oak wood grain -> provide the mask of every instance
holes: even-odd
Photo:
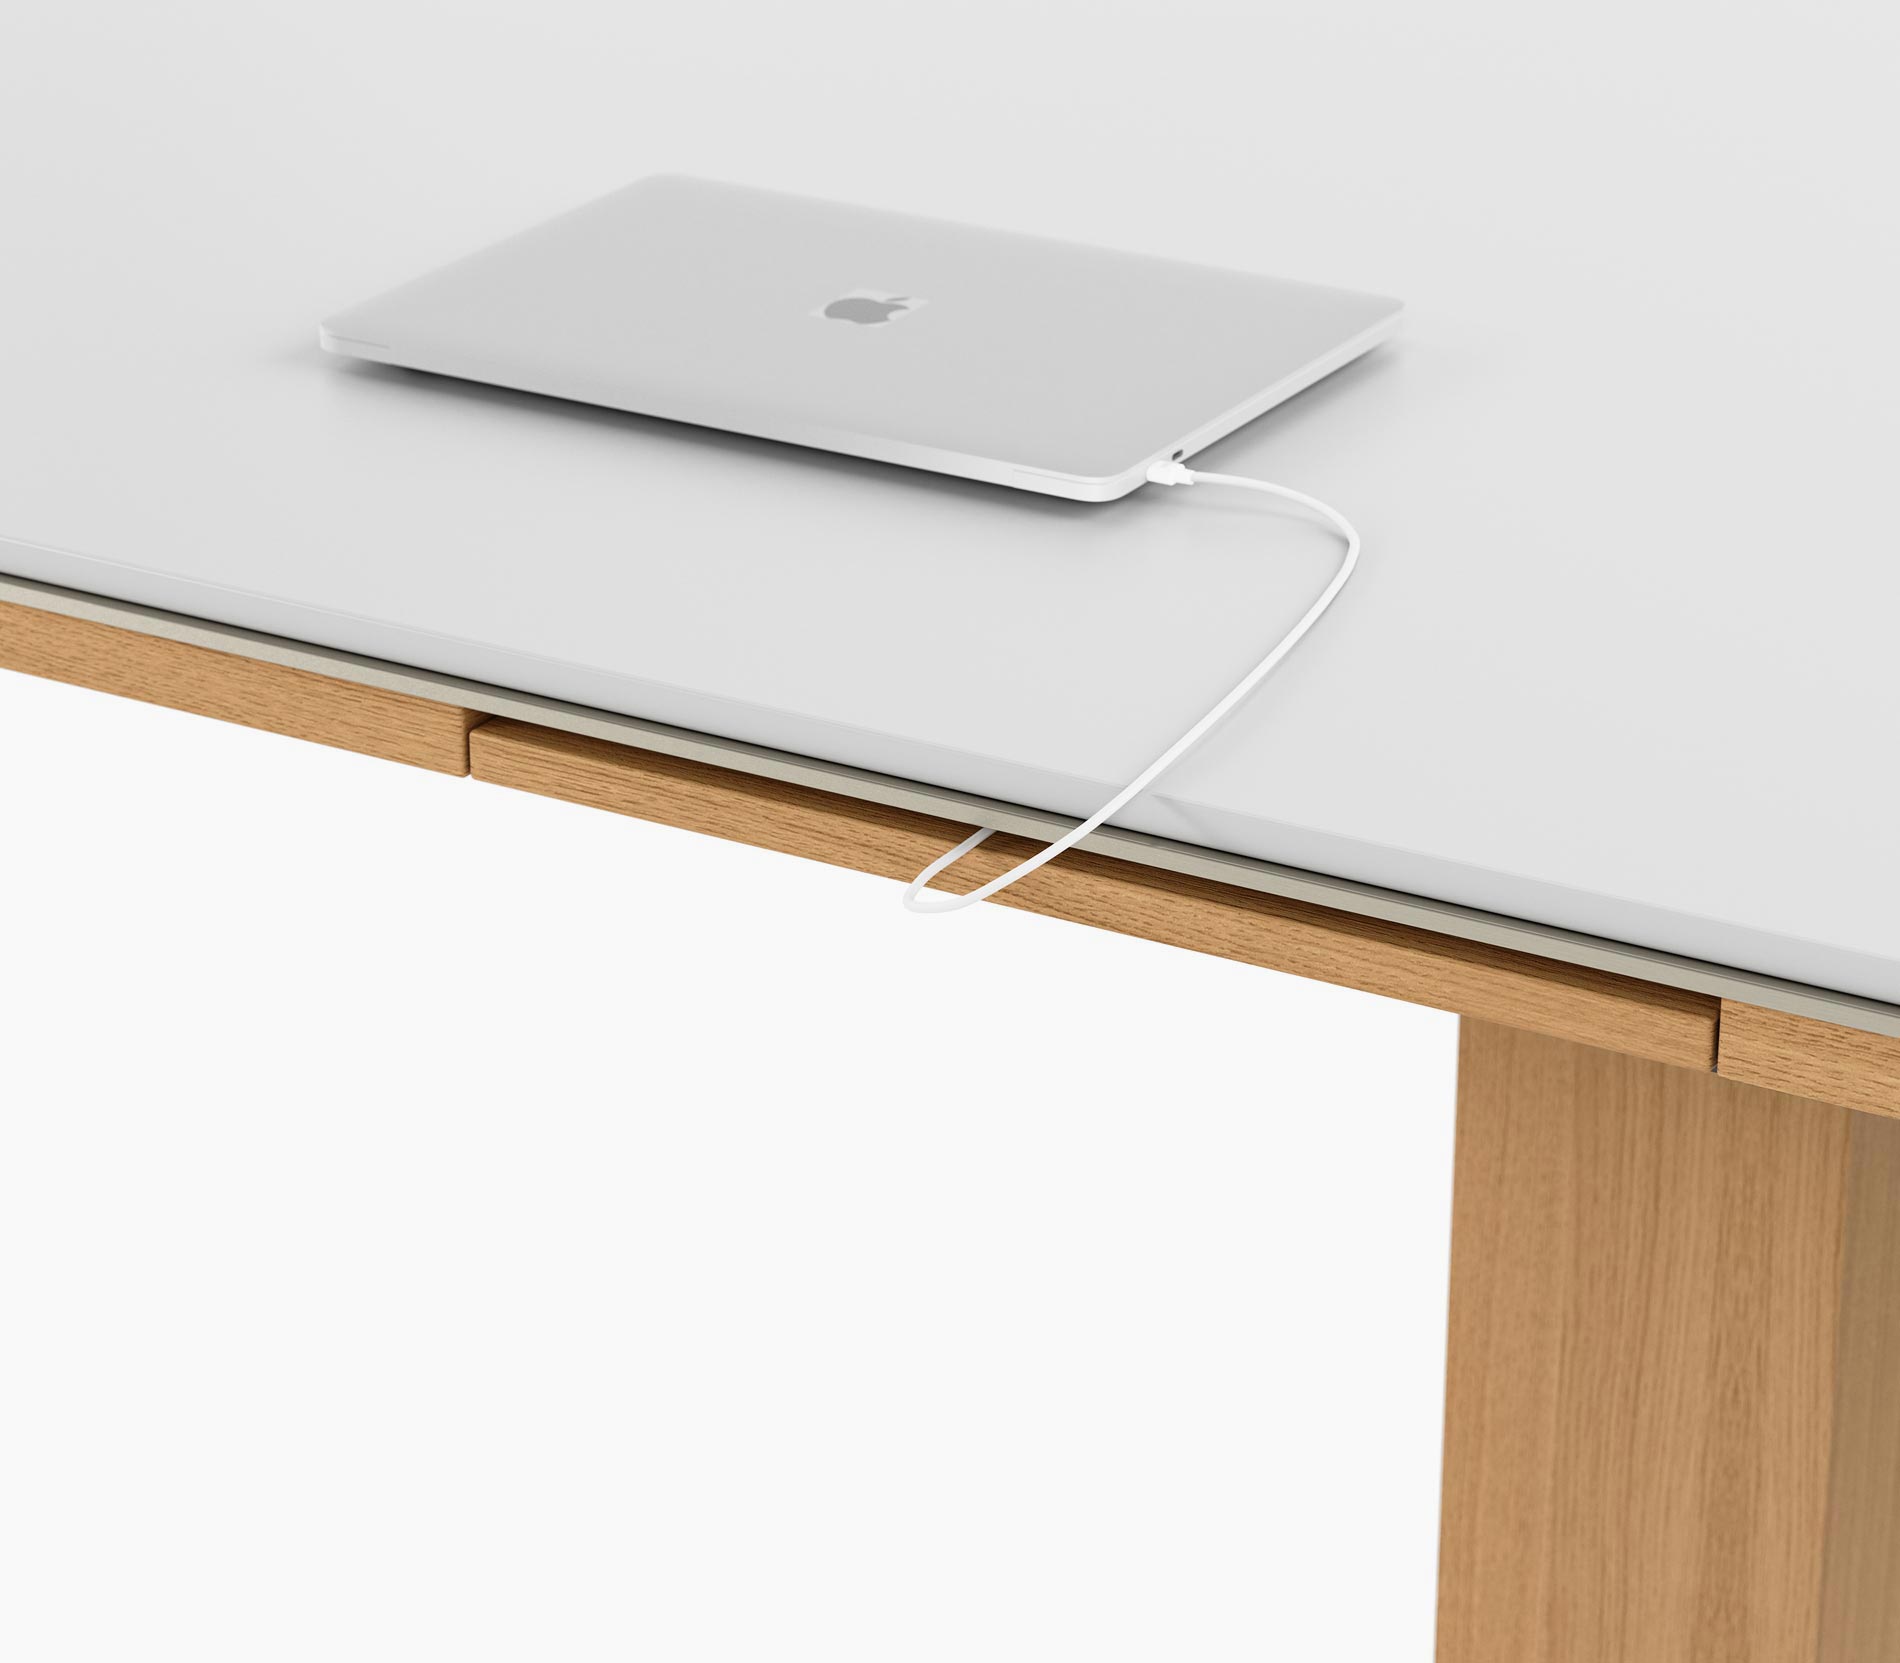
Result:
[[[1073,851],[996,897],[1001,903],[1164,943],[1701,1069],[1712,1068],[1717,1002],[1709,998],[1104,857]],[[969,830],[955,823],[531,725],[497,720],[476,730],[470,744],[474,778],[885,876],[907,879]],[[999,835],[944,877],[945,887],[973,888],[1030,852],[1034,845]]]
[[[1871,1663],[1895,1657],[1896,1524],[1900,1522],[1900,1393],[1891,1388],[1900,1327],[1899,1123],[1488,1023],[1466,1022],[1461,1042],[1438,1663]]]
[[[482,716],[472,711],[244,657],[0,601],[0,667],[449,774],[467,773],[467,733]]]
[[[1822,1607],[1821,1663],[1862,1663],[1869,1659],[1900,1659],[1900,1416],[1895,1406],[1900,1403],[1900,1123],[1854,1115],[1835,1408],[1835,1455],[1831,1480]]]
[[[1868,1032],[1725,999],[1722,1006],[1717,1072],[1735,1080],[1848,1106],[1871,1113],[1900,1117],[1900,1038]]]

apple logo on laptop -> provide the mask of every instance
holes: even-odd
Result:
[[[829,302],[813,314],[824,318],[865,326],[883,326],[922,307],[927,302],[915,297],[865,290],[856,290]]]

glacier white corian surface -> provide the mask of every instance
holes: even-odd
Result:
[[[1053,0],[962,6],[952,31],[932,11],[858,5],[650,10],[556,0],[529,18],[395,2],[289,19],[252,7],[9,10],[0,31],[0,570],[1067,812],[1085,811],[1227,685],[1325,577],[1327,537],[1245,496],[1149,489],[1107,506],[1070,503],[325,359],[314,345],[318,317],[625,180],[666,167],[1401,295],[1403,336],[1206,454],[1204,465],[1280,479],[1338,502],[1366,532],[1362,572],[1329,620],[1251,706],[1124,823],[1201,843],[1890,1001],[1900,1001],[1900,885],[1895,882],[1900,585],[1890,483],[1900,430],[1900,235],[1886,203],[1897,23],[1871,7],[1806,18],[1798,37],[1736,14],[1711,38],[1697,6],[1610,6],[1555,52],[1529,13],[1483,0],[1284,9],[1099,5],[1081,39]]]

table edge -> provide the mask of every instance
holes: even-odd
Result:
[[[0,601],[417,697],[896,808],[1046,841],[1075,825],[1070,817],[788,752],[614,713],[33,580],[0,574]],[[1138,832],[1106,826],[1078,845],[1092,853],[1467,941],[1893,1038],[1900,1038],[1900,1006],[1605,938]]]

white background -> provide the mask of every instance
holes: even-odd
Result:
[[[903,915],[891,883],[0,673],[0,1655],[10,1659],[704,1659],[708,1663],[1419,1658],[1431,1650],[1455,1021],[1449,1017],[993,908],[933,921]]]

